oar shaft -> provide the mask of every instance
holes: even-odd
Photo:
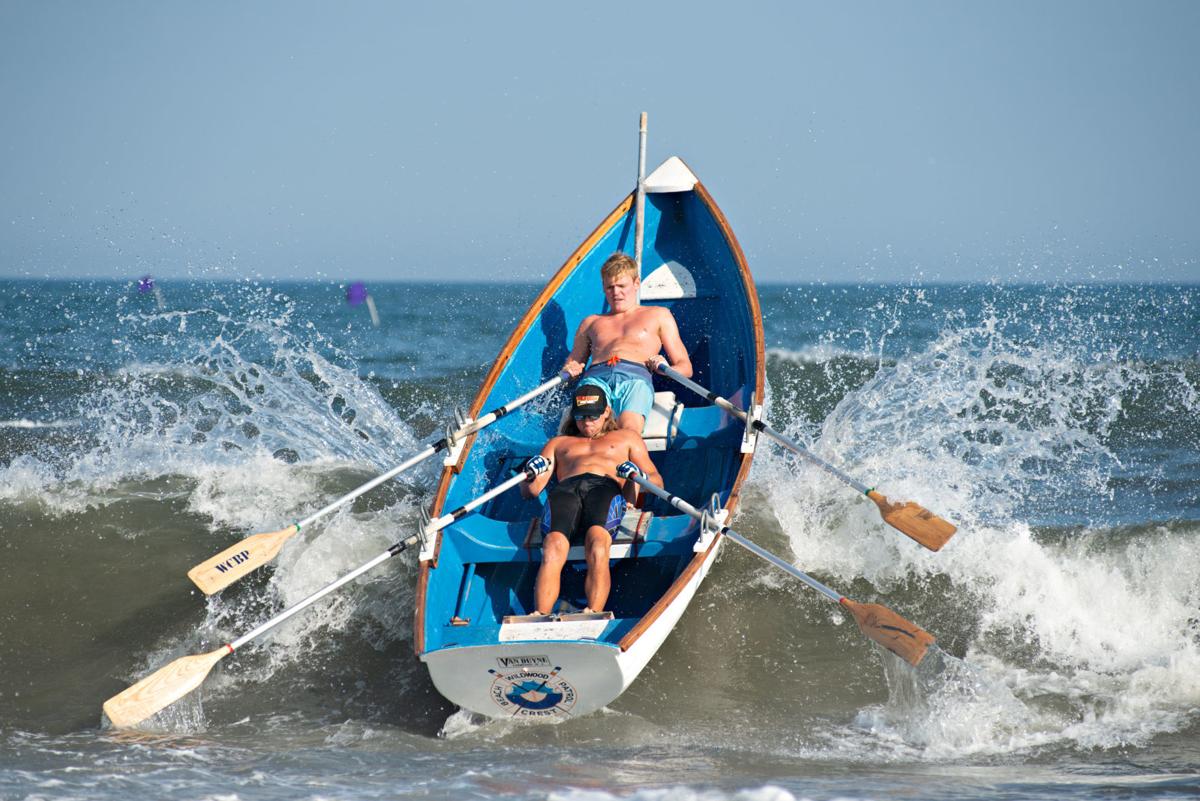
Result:
[[[329,504],[306,518],[295,524],[298,530],[411,468],[450,446],[450,439],[456,440],[474,434],[537,397],[564,382],[568,376],[564,372],[527,393],[492,410],[453,433],[450,438],[444,438],[428,445],[425,449],[388,471]]]
[[[475,433],[540,395],[569,379],[569,374],[564,371],[533,390],[492,410],[454,434],[455,439]]]
[[[275,627],[327,595],[372,569],[389,558],[402,552],[419,540],[418,535],[414,535],[395,544],[385,551],[364,564],[341,577],[229,644],[231,651],[237,649]],[[512,477],[448,514],[438,518],[430,524],[430,531],[439,530],[483,504],[524,481],[528,480],[528,474],[521,473]]]
[[[871,488],[854,479],[842,471],[813,454],[790,438],[780,433],[758,419],[750,423],[751,427],[765,434],[785,447],[819,466],[836,478],[864,494],[870,493]],[[721,408],[733,414],[744,421],[748,420],[748,414],[740,409],[727,399],[683,376],[665,363],[660,363],[659,371]]]
[[[392,556],[402,552],[410,545],[418,541],[415,535],[390,548],[366,563],[329,584],[229,644],[230,651],[235,650],[279,625],[317,601],[368,571]]]
[[[452,511],[432,521],[429,526],[429,532],[440,530],[466,514],[504,492],[529,478],[528,474],[520,473],[474,499]]]
[[[836,603],[840,603],[844,596],[803,572],[786,561],[733,531],[728,526],[724,526],[718,531],[737,544],[795,577]],[[693,506],[682,499],[655,485],[651,482],[635,475],[632,479],[641,487],[668,502],[675,508],[699,520],[703,520],[703,514]]]
[[[428,446],[422,451],[388,471],[329,504],[296,524],[297,529],[301,529],[334,510],[385,482],[410,469],[446,447],[448,442],[444,439]]]

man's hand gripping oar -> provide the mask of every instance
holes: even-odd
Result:
[[[490,425],[534,398],[571,379],[565,371],[535,389],[491,411],[474,421],[465,424],[397,466],[361,486],[297,523],[277,531],[255,534],[229,547],[190,570],[187,575],[207,596],[221,590],[272,560],[287,541],[304,527],[385,482],[412,468],[439,452],[452,447],[456,443]]]
[[[657,366],[658,371],[674,380],[728,412],[747,422],[751,427],[773,439],[781,445],[816,464],[839,480],[870,498],[877,506],[884,521],[928,549],[937,552],[953,535],[957,529],[954,525],[914,502],[891,503],[886,497],[854,479],[810,452],[791,439],[779,433],[760,420],[749,420],[748,414],[728,400],[683,376],[663,362]]]
[[[433,520],[421,531],[393,545],[377,556],[267,621],[241,637],[211,652],[178,658],[105,702],[102,709],[115,727],[127,727],[136,725],[196,689],[216,664],[224,657],[283,622],[325,596],[390,558],[403,552],[426,536],[433,534],[500,494],[550,468],[548,461],[543,460],[451,512]]]
[[[831,600],[847,609],[853,616],[864,635],[914,666],[918,665],[936,638],[883,605],[858,603],[843,596],[782,559],[732,531],[728,526],[713,527],[714,533],[726,536],[737,544],[799,579]],[[711,518],[681,499],[658,487],[644,477],[640,470],[629,461],[618,466],[617,472],[621,477],[634,481],[639,487],[663,499],[679,510],[701,521],[702,526]]]

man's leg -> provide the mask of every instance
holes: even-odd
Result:
[[[643,415],[630,411],[624,411],[619,416],[617,420],[618,426],[623,429],[633,430],[640,436],[644,428],[645,418]]]
[[[620,428],[632,430],[640,436],[643,432],[646,419],[652,410],[654,397],[652,387],[648,382],[638,379],[622,380],[613,391],[615,409],[620,409],[617,421]]]
[[[588,528],[585,545],[587,566],[585,585],[585,593],[589,610],[596,612],[603,611],[610,592],[611,582],[609,565],[612,536],[603,526],[592,526]]]
[[[535,611],[540,614],[550,614],[559,596],[560,589],[561,573],[569,552],[569,541],[563,533],[551,530],[543,539],[542,548],[542,562],[538,572],[535,587]]]

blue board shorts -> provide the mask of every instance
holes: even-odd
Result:
[[[615,365],[604,363],[594,364],[583,373],[579,386],[590,385],[601,387],[607,392],[615,417],[626,411],[633,412],[647,419],[652,408],[654,395],[650,371],[642,364],[620,359]]]

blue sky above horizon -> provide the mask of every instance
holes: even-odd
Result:
[[[213,278],[536,281],[547,277],[632,186],[636,172],[636,114],[650,112],[649,167],[676,153],[689,162],[729,217],[757,277],[764,282],[1200,280],[1200,151],[1193,142],[1200,127],[1200,3],[757,3],[740,8],[714,3],[441,3],[410,7],[389,3],[24,3],[0,1],[0,232],[0,277]]]

